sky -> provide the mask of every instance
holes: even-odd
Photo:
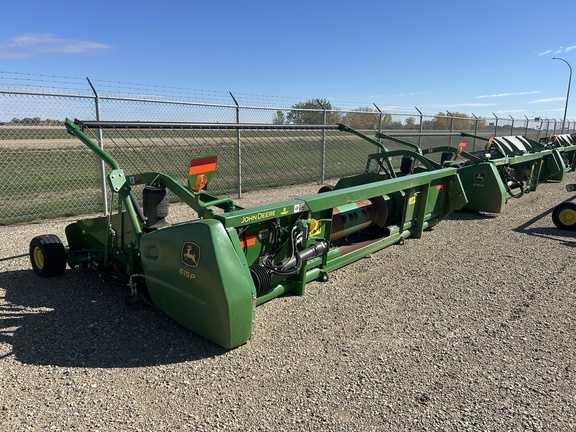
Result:
[[[31,75],[84,78],[121,83],[132,83],[277,98],[288,101],[326,99],[335,107],[349,109],[376,105],[381,108],[396,107],[401,113],[417,107],[424,113],[455,112],[487,117],[542,118],[563,119],[571,65],[576,66],[576,2],[569,0],[534,1],[490,0],[475,1],[295,0],[290,2],[245,0],[177,1],[111,1],[85,2],[22,0],[17,2],[2,0],[2,24],[0,28],[0,90],[5,76]],[[574,97],[568,99],[567,120],[576,120],[576,91],[574,87]]]

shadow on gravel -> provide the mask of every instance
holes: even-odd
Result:
[[[576,232],[574,231],[561,230],[554,225],[552,221],[552,214],[555,208],[554,206],[552,208],[536,216],[514,229],[514,231],[520,233],[538,237],[546,238],[561,241],[565,246],[576,247]],[[540,223],[545,218],[549,220],[544,225]],[[564,201],[565,202],[569,202],[576,199],[576,197],[574,197]],[[540,226],[532,226],[537,224]]]
[[[129,289],[106,281],[95,274],[84,270],[67,270],[63,276],[49,279],[38,278],[32,271],[21,270],[0,273],[0,286],[6,290],[5,302],[0,303],[0,341],[12,345],[13,352],[3,356],[14,355],[21,363],[39,365],[53,365],[75,367],[134,367],[174,363],[221,355],[227,351],[184,328],[155,308],[146,305],[126,306],[123,300]]]
[[[480,220],[495,219],[496,215],[488,213],[484,213],[475,211],[465,210],[457,210],[450,213],[446,218],[452,220]]]

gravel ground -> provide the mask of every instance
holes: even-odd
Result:
[[[575,234],[555,229],[550,214],[556,204],[573,196],[564,190],[565,182],[540,185],[537,191],[509,202],[504,213],[497,216],[457,212],[418,239],[408,239],[405,244],[392,246],[332,273],[329,281],[309,283],[304,297],[286,296],[257,307],[252,341],[229,352],[193,334],[150,306],[125,306],[122,300],[128,289],[113,285],[85,270],[68,270],[61,278],[42,280],[32,273],[27,255],[29,240],[36,235],[53,232],[64,238],[65,219],[0,228],[0,430],[13,431],[35,430],[146,431],[200,430],[293,430],[384,431],[388,430],[473,431],[576,430],[576,303],[571,262],[576,244]],[[239,203],[246,206],[309,194],[311,186],[247,194]]]

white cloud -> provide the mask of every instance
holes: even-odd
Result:
[[[522,109],[518,109],[516,110],[498,110],[493,113],[498,114],[508,114],[525,112],[527,111]]]
[[[566,46],[568,47],[561,46],[555,49],[556,50],[549,49],[537,55],[539,56],[543,56],[552,53],[554,50],[554,54],[557,54],[566,53],[576,49],[576,45],[572,45],[570,46]]]
[[[477,99],[488,98],[494,98],[501,97],[516,96],[523,95],[536,94],[541,92],[539,91],[531,91],[527,92],[523,92],[507,93],[503,93],[487,95],[476,96],[475,98]]]
[[[395,94],[391,95],[391,97],[408,97],[422,95],[428,94],[425,92],[409,92],[411,93],[407,93]]]
[[[527,103],[534,104],[541,103],[558,102],[563,101],[566,99],[563,97],[556,97],[552,98],[548,98],[538,99]]]
[[[19,60],[26,59],[43,55],[58,54],[78,54],[106,50],[113,47],[103,43],[74,39],[58,38],[51,34],[45,34],[25,33],[14,37],[0,41],[0,58],[11,60]]]
[[[496,104],[494,103],[459,103],[461,104],[444,105],[442,106],[449,107],[481,107],[496,106]]]

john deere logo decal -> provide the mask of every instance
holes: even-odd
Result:
[[[188,241],[183,243],[182,248],[181,255],[181,259],[182,263],[190,267],[197,267],[199,263],[200,257],[200,248],[197,244],[193,242]]]
[[[486,179],[486,174],[483,172],[476,172],[474,176],[474,180],[478,182],[484,182]]]

